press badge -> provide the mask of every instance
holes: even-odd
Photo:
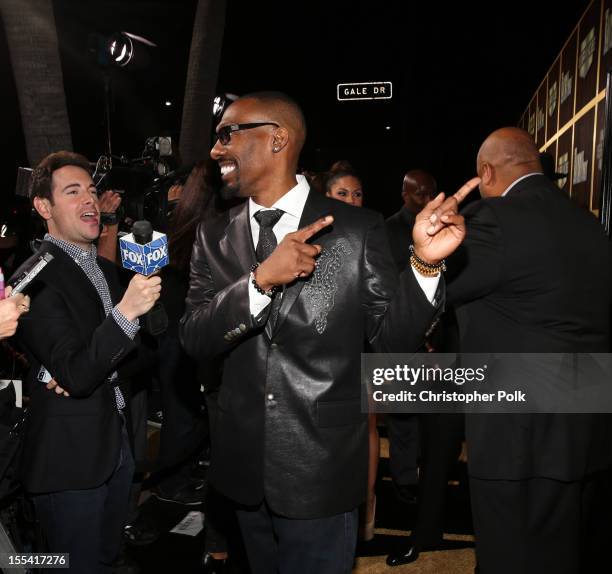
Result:
[[[46,384],[52,380],[52,376],[51,375],[46,368],[42,365],[41,366],[37,376],[37,380],[42,383]]]

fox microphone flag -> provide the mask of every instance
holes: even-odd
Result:
[[[120,238],[120,250],[123,267],[146,276],[151,275],[169,263],[167,238],[165,234],[153,231],[151,223],[145,220],[135,222],[132,226],[132,233]],[[161,302],[157,301],[151,310],[145,314],[142,318],[145,329],[152,335],[156,336],[162,334],[168,327],[168,316]]]
[[[167,235],[153,230],[150,222],[146,221],[138,221],[133,224],[131,233],[120,238],[120,249],[122,264],[124,268],[146,276],[151,275],[169,263]]]

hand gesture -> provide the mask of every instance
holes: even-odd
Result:
[[[70,395],[69,393],[60,386],[59,385],[55,379],[51,379],[46,385],[47,390],[54,390],[56,394],[61,395],[65,397],[69,397]]]
[[[168,202],[173,201],[178,201],[180,198],[182,194],[183,190],[183,186],[179,184],[173,184],[168,190],[167,194],[167,198]]]
[[[480,178],[472,178],[466,183],[453,195],[445,199],[444,194],[441,193],[428,203],[417,216],[413,230],[413,242],[416,256],[428,263],[436,264],[454,252],[464,239],[465,235],[464,217],[458,214],[458,206],[473,189],[477,187],[480,182]]]
[[[115,213],[121,203],[122,199],[120,194],[111,190],[107,190],[100,195],[98,201],[99,211],[102,213]]]
[[[161,278],[156,275],[149,277],[140,274],[136,274],[131,280],[125,293],[122,299],[117,306],[118,310],[122,313],[125,318],[132,321],[149,311],[160,297],[161,287]]]
[[[267,291],[273,287],[287,284],[292,282],[297,278],[307,277],[313,272],[316,264],[316,257],[321,253],[321,245],[310,244],[306,242],[322,229],[332,224],[333,216],[326,216],[307,226],[292,233],[288,233],[272,253],[257,269],[255,275],[257,283],[263,290]]]
[[[14,335],[17,329],[19,317],[24,313],[29,312],[30,300],[29,296],[20,293],[10,298],[11,288],[8,286],[5,292],[7,298],[0,300],[0,340]]]

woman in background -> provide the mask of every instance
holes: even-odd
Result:
[[[331,171],[327,178],[325,188],[327,196],[357,207],[362,207],[363,201],[363,194],[361,181],[352,171],[346,170]]]
[[[375,488],[380,450],[380,441],[377,426],[376,414],[368,414],[369,436],[368,490],[365,508],[361,518],[360,537],[365,541],[371,540],[374,536],[374,531],[376,500]],[[357,207],[363,207],[363,192],[361,180],[353,171],[341,167],[330,172],[325,183],[326,196]]]

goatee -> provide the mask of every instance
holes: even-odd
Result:
[[[234,199],[239,197],[240,186],[236,184],[234,185],[225,185],[220,189],[219,194],[222,200],[226,201]]]

